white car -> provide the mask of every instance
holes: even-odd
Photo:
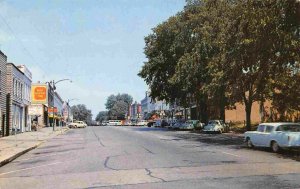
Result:
[[[277,152],[282,148],[299,148],[300,150],[300,124],[296,123],[262,123],[258,126],[257,131],[250,131],[245,133],[245,141],[248,147],[251,148],[255,146],[264,147],[269,147],[271,148],[273,152]]]
[[[144,120],[140,120],[142,121],[137,122],[137,126],[147,126],[148,122],[149,121]]]
[[[76,121],[74,122],[69,124],[68,127],[73,128],[83,128],[87,127],[87,124],[85,122],[81,121]]]
[[[216,132],[221,133],[225,131],[226,127],[225,123],[221,120],[210,120],[206,126],[204,126],[203,131],[204,132]]]

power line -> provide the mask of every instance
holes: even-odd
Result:
[[[10,32],[19,43],[24,51],[28,54],[33,61],[33,63],[42,69],[42,67],[30,52],[25,46],[18,36],[17,36],[12,28],[1,13],[0,11],[0,17],[5,25],[6,25]],[[44,75],[43,76],[44,78]]]

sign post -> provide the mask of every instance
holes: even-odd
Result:
[[[57,107],[51,107],[49,108],[48,109],[48,113],[52,113],[53,127],[54,129],[55,125],[55,113],[59,112],[58,111]]]

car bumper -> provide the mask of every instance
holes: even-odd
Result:
[[[217,130],[203,130],[203,132],[208,133],[219,133],[221,131]]]
[[[195,128],[191,127],[181,127],[178,129],[183,130],[191,130]]]

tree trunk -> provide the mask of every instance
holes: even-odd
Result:
[[[264,106],[264,102],[262,99],[260,102],[260,110],[259,108],[260,114],[260,121],[263,122],[264,122],[265,118],[265,111]]]
[[[251,101],[249,102],[245,102],[246,119],[246,130],[249,131],[251,130],[251,113],[252,107],[252,103]]]
[[[198,120],[201,120],[200,111],[200,105],[199,100],[200,99],[196,98],[196,115]]]
[[[225,118],[225,106],[226,102],[225,91],[224,87],[225,88],[223,85],[220,90],[220,94],[219,92],[220,97],[219,112],[220,113],[219,118],[225,122],[226,121]]]
[[[201,99],[200,104],[200,118],[202,123],[207,123],[208,121],[207,105],[207,102],[206,104],[205,99]]]

